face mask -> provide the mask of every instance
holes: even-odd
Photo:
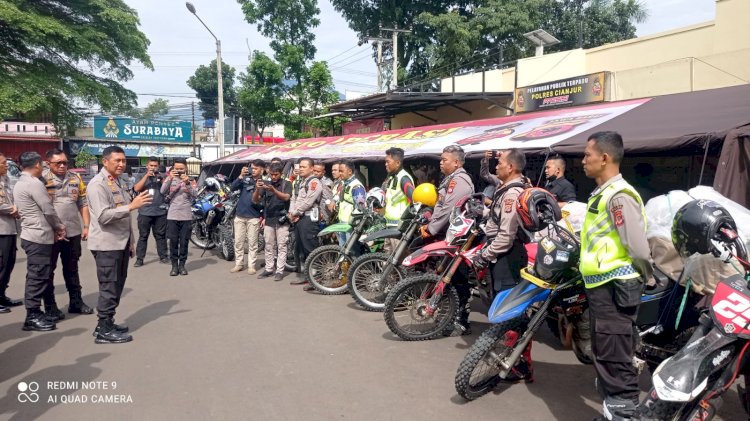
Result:
[[[550,182],[552,182],[557,179],[557,176],[556,175],[552,175],[548,177],[547,176],[547,181]]]

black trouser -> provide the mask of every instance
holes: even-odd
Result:
[[[319,246],[319,240],[317,236],[320,230],[318,222],[313,222],[309,216],[303,216],[295,223],[296,247],[295,252],[298,258],[298,263],[300,267],[304,268],[304,263],[307,257],[313,250]]]
[[[186,262],[188,254],[188,247],[189,239],[191,234],[192,222],[191,220],[184,221],[172,220],[167,220],[167,236],[169,240],[170,260],[171,258],[172,263]]]
[[[27,270],[25,290],[25,307],[29,313],[39,311],[43,297],[49,283],[51,268],[51,260],[53,244],[40,244],[22,239],[21,244],[27,256]]]
[[[506,253],[498,255],[496,262],[490,265],[490,272],[493,283],[493,287],[495,294],[508,289],[511,289],[521,281],[520,271],[528,265],[528,255],[524,244],[517,240]]]
[[[54,275],[59,257],[62,261],[63,275],[67,291],[71,297],[76,294],[80,294],[81,288],[78,265],[79,260],[81,256],[81,236],[68,237],[67,240],[58,241],[53,244],[51,259],[51,267],[48,285],[44,295],[45,308],[56,304],[54,293]]]
[[[98,317],[100,320],[113,318],[120,301],[127,275],[128,264],[130,255],[130,245],[128,244],[124,250],[110,251],[92,251],[96,264],[99,287],[99,296],[97,306]]]
[[[157,252],[161,261],[168,257],[168,253],[166,237],[167,225],[167,219],[166,215],[156,216],[148,216],[139,214],[137,219],[139,234],[136,251],[136,258],[143,260],[146,254],[149,234],[152,231],[156,242]]]
[[[635,398],[639,396],[638,373],[632,362],[635,343],[634,329],[638,306],[623,308],[616,305],[614,293],[614,280],[603,285],[586,290],[591,317],[592,347],[595,368],[600,386],[607,396],[615,396],[625,399]]]
[[[16,235],[0,235],[0,296],[4,296],[9,284],[10,277],[15,265],[16,259]]]

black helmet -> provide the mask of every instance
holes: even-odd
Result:
[[[672,226],[672,241],[677,251],[682,257],[687,258],[695,253],[704,254],[716,252],[713,240],[725,242],[734,241],[737,237],[737,225],[727,210],[718,203],[708,200],[693,200],[680,208],[676,214]]]
[[[546,236],[538,243],[536,256],[533,268],[533,271],[536,276],[546,281],[551,281],[555,280],[556,275],[560,275],[567,269],[578,266],[580,249],[574,238],[568,235],[560,235],[558,236]],[[557,279],[563,279],[558,276]],[[561,230],[562,234],[565,231]]]
[[[518,198],[517,205],[517,213],[522,224],[525,229],[531,232],[537,232],[562,219],[562,213],[559,205],[553,195],[543,188],[526,188]]]

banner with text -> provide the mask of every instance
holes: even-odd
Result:
[[[606,72],[597,73],[519,88],[515,89],[515,109],[517,113],[569,106],[574,106],[605,101]]]
[[[439,155],[445,146],[458,144],[467,152],[514,148],[545,149],[559,142],[612,119],[650,100],[648,99],[634,100],[542,112],[491,119],[388,131],[377,133],[297,140],[245,150],[215,161],[219,163],[247,162],[252,159],[269,160],[274,157],[285,159],[308,157],[316,159],[383,157],[387,148],[396,147],[404,149],[407,156],[424,155]]]
[[[170,121],[137,119],[118,117],[110,117],[98,116],[94,118],[94,138],[104,140],[110,140],[131,141],[135,140],[188,143],[192,141],[191,123],[183,121]]]

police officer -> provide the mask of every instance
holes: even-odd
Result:
[[[461,198],[474,193],[474,185],[469,175],[463,167],[465,160],[465,153],[461,147],[451,144],[443,149],[440,162],[440,169],[444,177],[438,189],[438,199],[433,210],[433,214],[429,224],[422,226],[420,230],[422,240],[428,240],[443,236],[449,224],[449,216]],[[454,282],[453,284],[459,296],[459,310],[453,334],[466,335],[471,333],[470,326],[468,321],[469,313],[469,299],[470,289],[467,282]],[[456,276],[464,276],[459,271]]]
[[[493,151],[488,149],[485,153],[483,158],[480,163],[480,177],[488,183],[488,185],[495,187],[494,191],[502,182],[497,175],[490,172],[489,165],[490,160],[493,156]],[[498,151],[497,159],[501,155]]]
[[[78,264],[81,254],[81,240],[86,241],[88,237],[90,219],[85,185],[79,175],[68,171],[68,159],[65,153],[59,149],[51,149],[45,154],[50,169],[43,171],[43,177],[46,182],[47,192],[52,199],[56,212],[66,227],[66,238],[55,242],[53,247],[49,285],[44,297],[45,307],[49,316],[59,319],[64,319],[64,315],[57,307],[54,294],[54,274],[59,257],[61,261],[65,283],[70,298],[68,312],[82,314],[92,314],[93,310],[82,301]]]
[[[595,180],[597,187],[590,196],[581,235],[580,271],[584,279],[591,313],[592,348],[597,379],[597,388],[603,399],[603,420],[630,420],[638,403],[638,373],[632,362],[636,339],[633,332],[644,281],[651,279],[652,271],[650,251],[646,237],[645,212],[641,198],[636,191],[620,174],[620,166],[624,153],[622,137],[616,132],[606,131],[592,134],[588,140],[583,161],[583,165],[586,176]]]
[[[0,313],[10,313],[10,307],[22,305],[22,300],[11,299],[6,296],[6,291],[9,285],[10,277],[15,265],[16,257],[17,227],[17,221],[20,216],[16,205],[13,198],[13,193],[7,173],[8,169],[7,159],[4,155],[0,154]]]
[[[132,340],[132,336],[126,333],[129,327],[114,323],[114,316],[122,294],[127,275],[129,258],[134,256],[134,237],[131,225],[131,212],[151,203],[153,198],[146,190],[130,200],[126,184],[119,179],[126,167],[126,157],[123,149],[117,146],[110,146],[103,150],[103,169],[89,182],[87,192],[91,221],[88,244],[96,263],[99,286],[99,295],[97,307],[98,323],[94,332],[95,342],[99,344],[128,342]]]
[[[343,189],[342,198],[339,204],[338,219],[341,222],[350,224],[352,219],[352,215],[355,209],[359,207],[364,207],[366,203],[366,191],[364,186],[357,178],[354,173],[354,167],[352,163],[348,161],[343,161],[338,165],[343,179]],[[343,246],[348,239],[351,233],[338,233],[339,245]]]
[[[545,165],[545,170],[546,182],[544,188],[550,192],[560,203],[564,203],[571,202],[576,200],[576,193],[574,185],[568,180],[564,176],[566,165],[564,158],[559,155],[554,155],[548,159]]]
[[[296,253],[300,264],[304,263],[307,257],[319,244],[317,236],[320,230],[319,225],[319,210],[323,187],[321,181],[313,173],[313,160],[309,158],[300,158],[299,163],[299,182],[297,191],[292,195],[288,217],[295,225],[296,245]],[[293,285],[307,284],[307,280],[303,277],[289,282]]]
[[[176,158],[169,174],[164,180],[161,187],[161,194],[165,196],[170,204],[167,216],[167,236],[169,241],[170,259],[172,266],[169,276],[188,275],[185,265],[188,255],[188,248],[192,225],[192,204],[198,193],[196,180],[191,180],[187,174],[187,161],[183,158]]]
[[[66,236],[65,226],[55,211],[52,201],[41,180],[43,169],[41,156],[35,152],[24,152],[19,158],[23,171],[13,190],[13,195],[21,217],[21,244],[27,256],[27,270],[25,290],[25,303],[27,314],[22,330],[48,331],[56,328],[54,317],[46,318],[40,310],[41,302],[50,280],[52,254],[54,241],[63,240]]]
[[[321,221],[327,224],[332,223],[332,217],[336,215],[331,211],[329,206],[333,203],[333,180],[327,177],[325,173],[325,165],[317,161],[314,166],[314,176],[320,179],[323,188],[321,200],[320,209]]]
[[[157,157],[150,157],[146,167],[147,171],[139,181],[135,184],[134,190],[137,194],[147,190],[153,197],[152,203],[139,209],[137,218],[139,235],[136,251],[136,261],[133,267],[138,267],[143,266],[148,244],[148,238],[151,231],[156,242],[156,247],[160,262],[164,264],[171,263],[168,254],[166,237],[167,225],[167,208],[160,190],[163,181],[163,177],[160,172],[159,161]]]

